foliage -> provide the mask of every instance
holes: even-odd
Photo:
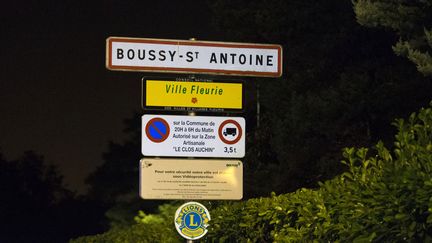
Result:
[[[432,89],[432,83],[425,80],[406,59],[397,58],[389,47],[399,36],[410,43],[408,33],[411,26],[414,34],[429,28],[414,24],[420,16],[408,14],[395,26],[404,31],[397,34],[370,28],[363,28],[356,20],[350,1],[340,0],[271,1],[249,0],[215,0],[208,2],[213,12],[215,25],[222,33],[220,40],[247,42],[278,43],[284,47],[284,76],[279,79],[251,79],[245,82],[247,133],[247,152],[244,165],[245,198],[267,195],[272,191],[279,193],[290,192],[302,187],[318,187],[317,182],[332,178],[347,169],[338,162],[343,158],[339,151],[346,146],[370,146],[380,139],[387,145],[391,142],[393,129],[389,124],[396,117],[404,116],[429,100]],[[139,209],[152,214],[160,201],[143,201],[137,195],[138,162],[140,158],[140,115],[136,113],[133,118],[126,121],[126,132],[130,137],[122,144],[111,143],[103,157],[105,162],[86,180],[90,187],[89,196],[93,199],[102,199],[104,207],[110,208],[105,214],[112,228],[130,224],[132,218]],[[261,104],[260,127],[257,126],[254,106],[257,99]],[[430,42],[430,33],[426,31],[425,38]],[[418,60],[428,60],[417,55]],[[430,5],[425,5],[425,9],[430,9]],[[379,1],[368,1],[372,4]],[[387,22],[381,20],[380,25]],[[392,20],[399,18],[395,15]]]
[[[73,237],[84,234],[93,234],[101,230],[101,225],[96,224],[99,220],[98,215],[105,209],[94,204],[94,202],[78,197],[72,192],[64,188],[62,177],[58,173],[57,168],[52,165],[47,165],[44,161],[43,157],[31,151],[29,151],[19,158],[14,160],[7,160],[0,155],[0,187],[2,194],[0,202],[0,242],[64,242]]]
[[[253,86],[245,93],[249,98],[259,91],[259,101],[261,106],[260,127],[255,127],[253,102],[247,104],[247,116],[248,132],[247,154],[245,160],[245,194],[247,198],[267,195],[272,191],[279,193],[286,193],[302,187],[316,187],[318,181],[332,178],[346,169],[338,162],[342,159],[340,152],[342,148],[350,146],[371,146],[381,139],[386,144],[390,143],[394,129],[389,125],[395,117],[402,117],[429,101],[432,90],[432,84],[416,71],[409,61],[396,57],[390,47],[397,38],[396,34],[360,26],[356,21],[351,2],[344,0],[267,1],[253,0],[218,0],[209,2],[214,12],[216,26],[226,35],[220,37],[230,41],[282,44],[283,48],[284,76],[278,79],[253,79],[245,82],[247,86]]]
[[[143,243],[152,242],[182,242],[181,238],[176,231],[174,227],[173,216],[176,210],[179,205],[165,204],[158,207],[159,213],[157,214],[147,214],[142,211],[134,218],[137,224],[124,228],[120,228],[116,227],[103,234],[91,236],[81,237],[70,242],[72,243],[85,243],[108,242],[134,242],[138,243],[143,242]]]
[[[143,201],[138,195],[139,162],[141,154],[141,120],[139,114],[134,114],[132,118],[125,120],[125,127],[124,132],[128,135],[128,139],[124,143],[120,144],[109,142],[108,151],[103,154],[104,163],[100,166],[86,179],[86,183],[91,187],[87,196],[94,200],[99,200],[101,204],[108,209],[105,213],[105,222],[109,223],[110,227],[122,227],[126,225],[130,225],[137,211],[141,209],[150,212],[154,211],[161,202],[159,201]]]
[[[348,171],[337,177],[320,184],[318,190],[301,189],[293,193],[267,198],[252,199],[242,203],[224,205],[213,211],[212,230],[209,237],[213,239],[221,239],[231,241],[241,241],[266,242],[272,240],[280,242],[393,242],[427,242],[432,241],[432,108],[420,110],[419,114],[412,114],[407,122],[401,119],[394,122],[398,129],[393,155],[381,142],[375,146],[376,153],[372,155],[368,148],[345,148],[343,164],[348,165]]]
[[[432,242],[432,108],[420,109],[418,114],[413,113],[406,122],[401,118],[394,123],[398,130],[392,153],[381,142],[377,143],[373,152],[366,148],[344,148],[343,155],[347,171],[333,179],[320,183],[317,189],[300,189],[292,193],[277,196],[273,192],[271,197],[250,199],[243,202],[224,202],[211,210],[210,230],[205,240],[211,242],[389,242]],[[113,230],[105,234],[80,238],[72,242],[139,242],[144,239],[150,242],[174,241],[172,218],[176,206],[169,205],[160,207],[161,214],[157,215],[148,215],[141,212],[136,218],[138,224],[123,230]]]
[[[351,2],[344,0],[267,1],[253,0],[214,0],[208,2],[213,12],[215,27],[221,31],[220,39],[235,42],[277,43],[283,45],[284,55],[284,76],[279,79],[250,79],[245,82],[245,117],[247,121],[247,152],[244,162],[244,198],[264,196],[273,191],[279,194],[290,192],[302,187],[318,187],[317,182],[332,178],[347,169],[339,162],[342,158],[341,149],[348,146],[370,146],[381,138],[386,145],[391,142],[393,129],[389,124],[396,117],[405,116],[429,100],[432,89],[432,83],[426,81],[407,60],[396,57],[390,48],[384,48],[393,44],[397,38],[397,34],[360,26],[356,21]],[[161,201],[141,200],[138,196],[138,162],[140,158],[140,114],[136,114],[126,122],[127,140],[122,143],[110,143],[103,157],[104,163],[86,180],[90,186],[89,197],[95,200],[101,200],[103,206],[110,209],[104,214],[111,227],[128,226],[139,209],[152,214]],[[256,100],[261,106],[259,125],[256,121]]]
[[[356,14],[357,20],[360,24],[371,27],[383,26],[396,31],[400,37],[399,42],[392,48],[398,55],[405,56],[411,61],[416,64],[418,70],[426,76],[432,76],[432,58],[431,54],[432,48],[432,0],[426,0],[413,1],[405,0],[356,0],[354,3],[354,10]]]
[[[283,194],[304,187],[316,187],[318,181],[334,177],[345,169],[339,162],[342,158],[339,150],[348,146],[370,146],[380,138],[387,144],[393,132],[390,122],[396,117],[405,116],[429,100],[432,89],[432,83],[428,82],[405,60],[396,57],[390,48],[382,48],[395,42],[395,34],[361,27],[356,21],[350,1],[340,0],[271,1],[249,0],[217,0],[208,2],[213,12],[215,27],[221,30],[220,40],[247,42],[277,43],[284,46],[284,76],[279,79],[251,79],[245,82],[245,100],[247,127],[247,152],[244,165],[245,198],[267,195],[272,191]],[[127,140],[122,143],[111,143],[103,156],[104,162],[86,181],[90,186],[89,197],[103,201],[103,206],[111,209],[106,214],[111,226],[127,225],[139,209],[151,213],[160,202],[141,200],[137,195],[138,162],[140,158],[140,114],[135,114],[133,118],[126,121]],[[260,127],[256,121],[255,108],[257,99],[261,104]]]

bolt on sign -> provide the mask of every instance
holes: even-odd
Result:
[[[147,156],[189,157],[209,157],[232,158],[242,158],[245,154],[245,119],[241,117],[192,116],[166,115],[151,115],[147,114],[142,116],[142,155]]]
[[[215,200],[240,200],[243,195],[243,165],[240,160],[222,159],[157,159],[145,158],[140,161],[140,197],[144,199],[184,199]]]
[[[142,104],[144,109],[157,110],[196,111],[242,111],[243,107],[243,84],[240,82],[206,82],[165,80],[143,79],[143,87]]]
[[[225,42],[196,41],[178,40],[138,38],[116,37],[108,37],[106,45],[106,67],[111,70],[131,71],[154,72],[184,73],[193,74],[237,75],[242,76],[273,77],[280,77],[282,74],[282,49],[281,45],[267,44],[237,43]]]

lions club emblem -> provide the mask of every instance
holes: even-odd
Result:
[[[208,211],[202,204],[195,202],[188,202],[179,207],[176,212],[174,220],[175,226],[180,235],[185,238],[191,240],[195,240],[200,238],[204,236],[207,232],[207,227],[209,226],[208,222],[210,221],[210,215]]]

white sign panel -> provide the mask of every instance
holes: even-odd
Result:
[[[107,38],[107,69],[114,70],[156,72],[192,73],[250,76],[279,77],[282,75],[282,47],[278,45],[216,42],[154,39],[114,37]]]
[[[145,158],[140,161],[140,197],[144,199],[191,199],[214,200],[240,200],[243,196],[243,163],[239,160],[232,160],[192,159],[151,159]]]
[[[245,119],[241,117],[192,116],[160,115],[144,115],[142,118],[142,154],[146,156],[194,157],[242,158],[245,154]]]

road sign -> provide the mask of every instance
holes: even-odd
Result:
[[[109,70],[155,72],[184,73],[214,74],[221,75],[255,76],[266,77],[280,77],[282,74],[282,49],[281,45],[241,43],[219,42],[176,40],[140,38],[115,37],[108,37],[106,47],[106,65]]]
[[[155,159],[145,158],[140,161],[140,196],[144,199],[166,199],[170,200],[177,199],[223,200],[240,200],[243,196],[243,163],[239,160],[231,160],[227,159],[223,160],[203,159]]]
[[[199,82],[164,80],[145,79],[143,82],[143,108],[146,109],[181,110],[196,111],[224,111],[231,110],[241,111],[243,107],[243,86],[241,82]]]
[[[175,214],[174,221],[175,226],[179,234],[183,237],[189,240],[195,240],[199,239],[204,236],[207,232],[207,227],[209,226],[208,222],[210,221],[210,214],[206,207],[201,204],[197,202],[189,202],[180,206],[177,210]]]
[[[220,124],[218,131],[219,138],[226,144],[236,144],[242,137],[242,129],[240,124],[235,120],[231,119],[227,119]]]
[[[208,157],[231,158],[242,158],[245,154],[245,119],[241,117],[192,116],[158,115],[144,115],[142,118],[142,155],[147,156],[193,157]]]
[[[154,118],[147,122],[145,129],[145,132],[148,139],[155,143],[159,143],[164,141],[167,139],[170,132],[170,128],[168,123],[163,119],[159,118]]]

